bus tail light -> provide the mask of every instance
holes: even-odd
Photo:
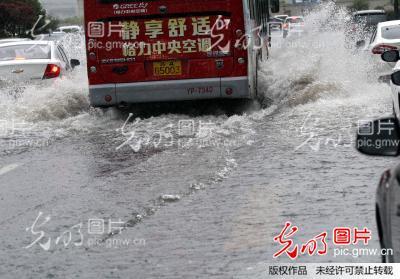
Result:
[[[44,79],[50,79],[54,78],[59,77],[61,72],[61,68],[57,65],[53,64],[48,64],[45,71],[43,78]]]
[[[238,58],[237,62],[240,64],[244,64],[246,62],[245,58]]]
[[[225,94],[229,96],[233,94],[233,89],[231,88],[226,88],[225,93]]]
[[[398,48],[390,45],[382,44],[380,44],[376,46],[372,49],[372,53],[375,54],[382,54],[387,51],[391,50],[395,50]]]

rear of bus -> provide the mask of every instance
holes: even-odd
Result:
[[[162,1],[102,0],[85,0],[85,18],[90,96],[91,104],[96,107],[120,106],[134,103],[226,98],[253,98],[248,75],[248,51],[239,40],[245,35],[244,11],[246,7],[242,0],[166,0]]]

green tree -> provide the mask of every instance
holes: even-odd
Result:
[[[42,18],[35,27],[39,28],[46,24],[46,13],[38,0],[0,0],[0,37],[7,37],[11,36],[26,37],[31,35],[28,31],[32,29],[40,18]],[[41,29],[46,31],[46,27]]]
[[[351,8],[355,10],[365,10],[369,9],[369,4],[367,0],[353,0],[353,4],[352,4]]]

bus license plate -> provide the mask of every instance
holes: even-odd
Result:
[[[182,70],[181,61],[165,61],[161,62],[154,62],[153,65],[153,70],[154,76],[169,76],[180,75],[182,74]]]

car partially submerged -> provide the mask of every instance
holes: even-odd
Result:
[[[393,20],[395,21],[390,21],[378,23],[376,27],[374,28],[373,33],[369,41],[368,45],[366,45],[365,40],[360,41],[357,43],[360,48],[364,46],[364,50],[370,53],[375,65],[381,76],[385,76],[390,75],[395,64],[394,62],[384,63],[381,58],[382,54],[387,51],[400,49],[400,20]]]
[[[390,84],[392,93],[393,107],[393,112],[399,122],[400,120],[400,96],[399,98],[400,92],[400,61],[399,63],[400,57],[399,50],[389,50],[391,51],[387,51],[381,55],[383,61],[391,63],[396,63],[394,69],[393,67],[392,72],[390,76]]]
[[[377,188],[375,207],[375,214],[377,225],[379,238],[382,250],[381,249],[382,262],[389,263],[400,261],[400,172],[400,165],[399,165],[383,172]],[[400,129],[398,121],[394,116],[359,122],[356,143],[356,147],[362,154],[377,156],[398,156],[400,149]]]
[[[290,16],[292,17],[287,17],[283,25],[283,37],[285,38],[291,34],[298,34],[298,35],[304,32],[304,28],[305,24],[304,19],[302,16]]]
[[[44,80],[48,80],[58,78],[65,74],[76,66],[80,64],[79,60],[73,59],[69,59],[66,52],[62,46],[52,41],[22,41],[3,44],[0,45],[0,78],[3,83],[11,82],[13,84],[19,84],[23,83],[28,84],[41,84]]]
[[[376,27],[379,23],[387,21],[387,13],[383,10],[361,10],[363,11],[358,11],[352,14],[345,33],[346,35],[345,39],[346,47],[351,48],[355,47],[357,42],[370,38],[372,34]]]
[[[382,58],[384,61],[393,63],[398,61],[392,73],[390,83],[392,91],[393,105],[393,116],[384,117],[372,120],[364,120],[359,122],[356,143],[356,148],[362,153],[375,156],[400,156],[400,109],[399,105],[400,83],[400,55],[398,50],[391,50],[383,53]],[[378,184],[376,198],[376,219],[381,247],[383,262],[400,262],[400,164],[384,171]]]

